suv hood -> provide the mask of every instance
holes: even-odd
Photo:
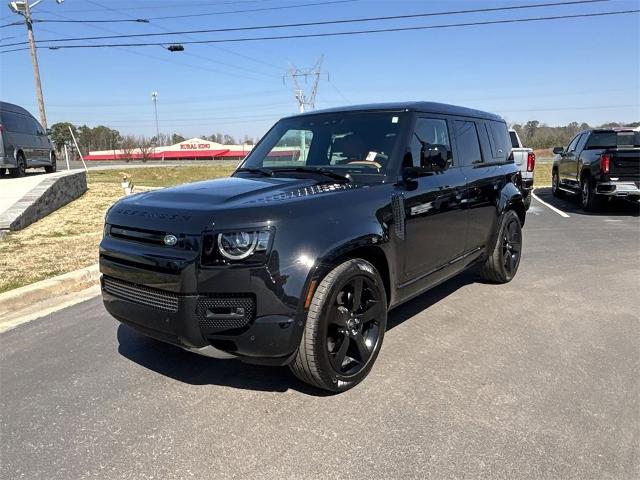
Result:
[[[354,188],[352,184],[320,184],[314,179],[278,178],[252,178],[230,177],[216,180],[198,182],[132,195],[117,202],[107,213],[107,223],[146,229],[171,231],[179,228],[184,233],[200,234],[211,223],[212,213],[231,209],[257,207],[274,202],[292,201],[312,195],[333,193],[342,190]]]

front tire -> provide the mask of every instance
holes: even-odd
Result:
[[[559,189],[559,176],[558,172],[555,168],[552,172],[552,188],[551,186],[553,196],[559,198],[563,196],[563,192]]]
[[[509,210],[504,213],[499,227],[498,234],[494,249],[481,268],[481,275],[483,279],[495,283],[507,283],[513,279],[519,266],[522,248],[522,237],[521,224],[517,214],[514,210]]]
[[[335,392],[346,391],[361,382],[371,370],[381,348],[387,321],[387,300],[382,278],[373,265],[362,259],[351,259],[335,267],[320,283],[313,295],[300,345],[290,369],[301,380],[316,387]]]

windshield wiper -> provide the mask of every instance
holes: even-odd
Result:
[[[284,172],[310,173],[323,175],[332,179],[337,180],[343,183],[350,183],[352,179],[348,176],[342,175],[333,171],[323,168],[299,167],[295,167],[293,168],[278,168],[273,170],[273,174]]]
[[[239,168],[233,173],[243,173],[241,172],[254,173],[259,174],[265,176],[269,176],[269,177],[273,175],[273,171],[269,169],[261,168]]]

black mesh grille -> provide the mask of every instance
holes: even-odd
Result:
[[[112,237],[118,238],[120,239],[160,245],[164,245],[165,232],[156,231],[127,227],[123,227],[116,225],[112,225],[108,227],[107,233]]]
[[[209,330],[229,330],[241,328],[249,324],[252,320],[255,314],[255,302],[253,298],[249,297],[200,297],[197,302],[196,311],[200,327]]]
[[[104,276],[103,279],[103,286],[105,291],[113,295],[137,304],[145,305],[160,310],[171,312],[177,312],[178,308],[178,297],[176,294],[119,280]]]

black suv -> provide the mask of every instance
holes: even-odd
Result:
[[[566,148],[556,147],[552,152],[556,155],[552,169],[552,193],[559,198],[566,192],[580,194],[582,208],[588,211],[596,210],[603,199],[621,198],[637,202],[640,198],[640,130],[629,128],[610,128],[580,131],[572,140]]]
[[[511,144],[505,121],[493,114],[436,103],[419,102],[360,106],[313,112],[282,119],[261,140],[230,178],[201,182],[125,197],[108,210],[100,254],[104,305],[115,318],[142,333],[198,353],[217,358],[237,358],[247,362],[289,366],[299,379],[321,388],[340,392],[357,384],[368,374],[381,348],[389,310],[477,263],[484,278],[496,284],[511,281],[518,268],[522,247],[521,227],[526,219],[518,170],[510,154]]]

